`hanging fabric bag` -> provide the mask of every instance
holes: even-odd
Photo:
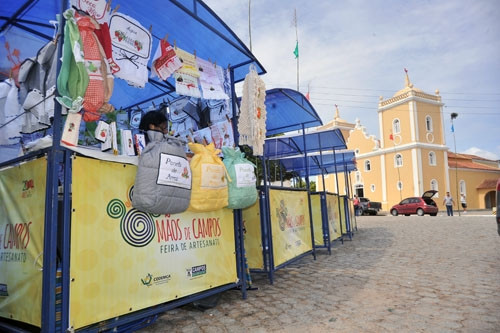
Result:
[[[155,214],[171,214],[180,213],[186,210],[189,206],[191,194],[191,173],[185,152],[185,142],[176,138],[154,131],[147,131],[150,142],[144,149],[139,157],[139,161],[132,198],[132,203],[133,207],[144,212]]]
[[[228,208],[235,209],[241,209],[246,208],[254,204],[257,199],[257,195],[255,169],[255,165],[244,157],[246,155],[237,148],[234,148],[226,146],[221,148],[224,156],[223,162],[226,168],[231,181],[228,186],[228,192],[229,196],[228,203]]]
[[[228,197],[227,174],[224,164],[218,156],[221,150],[215,149],[214,144],[205,145],[194,143],[188,143],[190,149],[194,154],[190,163],[193,180],[193,185],[190,204],[188,210],[196,212],[205,212],[217,210],[227,206],[228,202]]]

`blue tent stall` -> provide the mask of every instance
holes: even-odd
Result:
[[[247,233],[246,244],[247,252],[259,256],[259,260],[249,259],[251,271],[267,273],[271,284],[275,271],[311,253],[315,259],[314,236],[314,228],[312,222],[312,217],[309,178],[311,169],[309,154],[327,149],[346,149],[346,143],[339,129],[323,131],[312,131],[306,134],[304,127],[301,134],[291,134],[267,138],[264,147],[264,159],[263,163],[264,175],[264,180],[259,201],[258,214],[252,212],[257,206],[246,212],[248,218],[244,217]],[[269,186],[267,161],[272,160],[283,160],[288,156],[299,155],[304,156],[296,160],[302,160],[305,166],[303,169],[306,181],[306,190],[286,189],[281,187]],[[248,227],[249,216],[260,216],[260,229]],[[260,242],[251,244],[247,241],[250,228],[253,237],[260,237]],[[261,254],[257,253],[250,248],[261,247]],[[305,219],[306,223],[295,223],[293,219],[297,220],[297,216],[299,220]],[[310,243],[310,247],[303,247],[304,243]],[[309,231],[309,235],[304,234],[304,230]],[[294,201],[297,196],[301,197],[298,201]],[[294,113],[289,112],[289,116]]]
[[[343,236],[346,235],[351,239],[355,223],[349,209],[350,201],[347,199],[350,195],[342,196],[324,191],[312,193],[313,205],[320,205],[320,210],[314,210],[315,240],[315,248],[326,248],[331,255],[331,250],[332,242],[339,239],[343,242]],[[308,157],[308,167],[304,155],[292,156],[280,159],[279,162],[288,170],[292,170],[297,173],[302,178],[307,176],[306,167],[310,176],[321,176],[323,184],[323,188],[325,188],[324,178],[326,174],[335,174],[338,187],[338,173],[345,174],[346,188],[349,188],[348,182],[350,172],[356,170],[356,166],[354,152],[343,150],[338,151],[332,150],[310,154]]]
[[[44,193],[42,251],[43,255],[41,293],[41,307],[40,324],[42,332],[54,332],[69,329],[81,331],[125,330],[130,331],[146,325],[155,320],[159,313],[232,288],[241,288],[243,297],[246,297],[246,280],[244,276],[242,223],[235,213],[234,224],[234,250],[236,254],[235,263],[238,278],[236,282],[207,288],[172,301],[160,302],[156,305],[136,310],[132,309],[116,317],[83,327],[70,327],[70,285],[74,279],[70,276],[71,232],[71,217],[73,204],[71,194],[73,180],[72,171],[73,159],[85,160],[60,145],[61,131],[53,130],[52,143],[49,147],[18,157],[6,157],[5,151],[12,151],[12,147],[0,147],[1,156],[0,169],[15,169],[10,167],[23,165],[42,159],[48,161],[42,171],[46,188]],[[199,0],[137,1],[133,0],[120,3],[119,11],[134,18],[150,29],[153,36],[153,52],[159,40],[168,37],[170,43],[190,52],[194,52],[203,59],[210,59],[230,71],[232,91],[232,103],[235,104],[234,83],[244,79],[252,64],[260,75],[266,71],[248,48],[206,4]],[[62,14],[71,4],[66,0],[25,0],[4,2],[0,8],[0,38],[3,43],[8,42],[11,49],[17,49],[22,59],[36,55],[37,50],[55,37],[56,31],[50,21],[57,21],[58,33],[62,33],[64,25]],[[165,81],[150,78],[144,89],[131,88],[126,82],[116,79],[111,102],[115,107],[125,109],[157,100],[176,98],[175,85],[172,78]],[[5,57],[0,58],[1,79],[8,77],[13,63]],[[52,129],[62,128],[61,107],[56,102]],[[143,284],[149,286],[149,276],[144,272]],[[62,43],[58,42],[58,54],[61,55]],[[144,221],[137,220],[140,226],[145,226]],[[201,266],[196,268],[197,275],[201,272]],[[56,282],[59,289],[62,293],[56,293]],[[168,282],[168,274],[161,277]],[[121,167],[126,168],[126,164],[118,163]],[[56,322],[56,310],[60,319]]]

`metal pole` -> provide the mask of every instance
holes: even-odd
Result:
[[[251,53],[252,51],[252,45],[251,28],[251,0],[249,0],[248,3],[248,20],[249,38],[249,46]]]
[[[460,205],[458,201],[459,199],[459,194],[458,175],[458,163],[456,145],[455,133],[453,120],[458,117],[458,113],[451,113],[451,117],[452,129],[454,143],[455,161],[456,189],[456,199],[457,209],[459,216],[461,216],[460,209]]]

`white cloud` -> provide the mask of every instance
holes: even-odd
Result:
[[[500,93],[496,88],[500,86],[500,63],[498,57],[500,46],[500,8],[495,1],[487,0],[470,1],[458,0],[403,2],[396,0],[311,1],[306,4],[297,0],[273,1],[272,10],[269,1],[252,0],[252,47],[254,53],[268,72],[263,78],[268,88],[281,87],[296,89],[296,62],[292,53],[295,46],[295,30],[291,24],[294,8],[297,8],[300,57],[300,92],[305,93],[310,82],[311,103],[325,123],[333,119],[334,105],[338,103],[341,117],[352,123],[358,117],[371,135],[379,136],[377,109],[379,96],[390,97],[404,86],[404,68],[408,68],[411,81],[416,87],[432,95],[437,88],[441,91],[446,142],[452,148],[456,139],[456,150],[461,152],[470,147],[480,147],[489,157],[500,156],[498,123],[500,119]],[[248,45],[248,0],[205,0],[236,34]],[[449,119],[451,111],[461,114],[455,123],[456,138],[451,136]],[[489,133],[488,138],[480,133]]]
[[[476,147],[471,147],[469,148],[462,153],[467,154],[469,154],[474,155],[488,159],[493,160],[500,160],[500,156],[499,154],[484,150],[480,148]]]

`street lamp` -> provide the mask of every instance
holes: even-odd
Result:
[[[456,185],[456,196],[457,210],[460,217],[460,208],[459,199],[460,193],[459,195],[458,175],[458,162],[456,146],[456,141],[455,136],[454,125],[453,120],[457,118],[458,117],[458,113],[452,112],[451,115],[451,121],[452,127],[451,125],[451,130],[453,134],[454,143],[455,161],[455,165]]]

